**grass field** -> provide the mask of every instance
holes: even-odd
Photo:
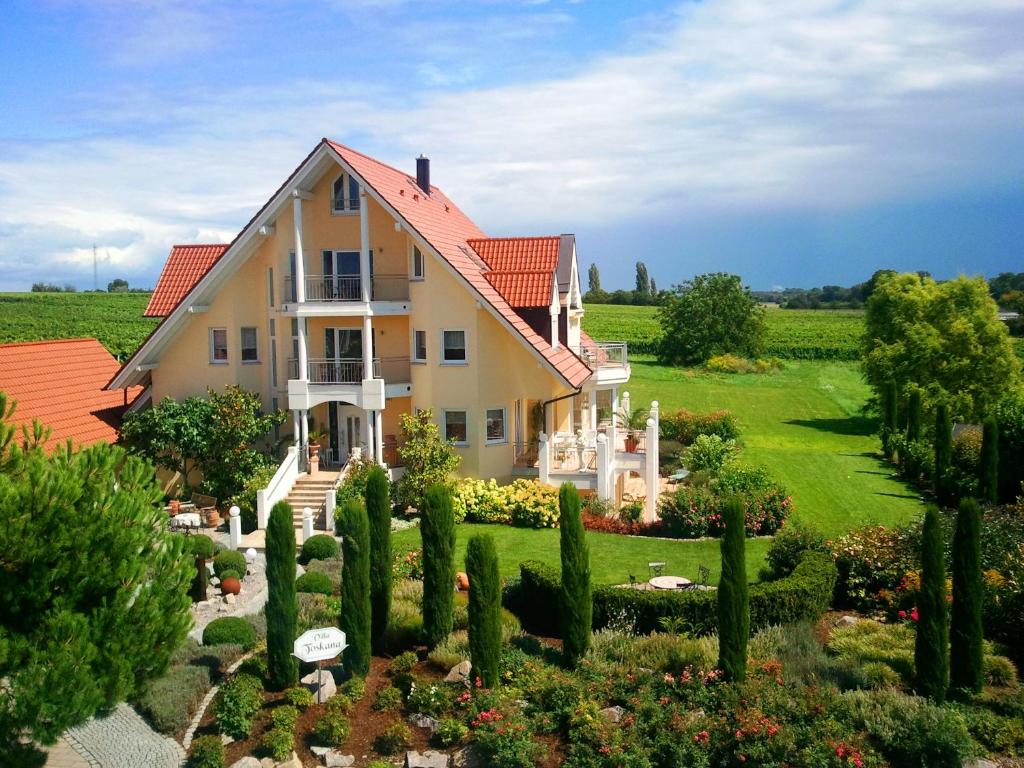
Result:
[[[627,584],[631,573],[641,580],[648,580],[648,562],[666,562],[666,574],[695,579],[699,564],[710,568],[712,582],[717,582],[720,568],[719,542],[715,540],[703,541],[673,541],[588,532],[587,537],[590,546],[592,577],[595,584]],[[498,554],[500,571],[502,579],[519,575],[518,563],[525,560],[540,560],[560,570],[559,531],[550,529],[534,530],[498,525],[465,524],[457,525],[456,561],[458,570],[464,570],[466,543],[474,533],[486,532],[493,536]],[[763,564],[769,541],[765,539],[747,540],[746,546],[748,577],[756,581],[758,568]],[[392,535],[394,552],[406,552],[422,545],[419,529],[409,529]]]
[[[149,293],[0,293],[0,343],[83,337],[95,337],[118,359],[123,360],[137,348],[156,325],[156,319],[141,317],[149,298]]]

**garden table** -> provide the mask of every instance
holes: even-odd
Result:
[[[187,532],[191,530],[197,530],[202,527],[202,521],[200,515],[194,512],[188,513],[180,513],[170,520],[170,526],[172,530],[183,530]]]
[[[683,577],[673,576],[657,576],[649,580],[649,584],[656,589],[671,590],[683,589],[687,587],[691,584],[690,580]]]

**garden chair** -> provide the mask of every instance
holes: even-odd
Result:
[[[195,506],[195,511],[199,513],[204,520],[208,518],[209,514],[217,508],[217,499],[211,496],[200,494],[192,494],[191,503]]]
[[[661,576],[667,563],[662,561],[663,562],[648,562],[649,575],[652,578]]]

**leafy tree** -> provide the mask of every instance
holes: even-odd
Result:
[[[0,392],[0,681],[0,762],[13,765],[30,764],[37,755],[35,744],[51,744],[66,730],[142,691],[147,681],[165,672],[171,654],[184,640],[191,623],[189,589],[194,573],[193,555],[183,551],[183,537],[169,533],[160,503],[162,495],[151,465],[117,447],[101,443],[75,451],[63,444],[48,454],[41,446],[51,433],[36,422],[26,439],[14,440],[13,407]]]
[[[738,276],[721,273],[713,273],[698,276],[664,294],[658,312],[662,333],[658,354],[662,363],[676,365],[693,365],[703,363],[716,354],[731,353],[753,357],[760,351],[765,330],[764,311],[754,298],[748,288],[743,287]]]
[[[370,540],[369,523],[365,507],[359,499],[350,499],[343,505],[341,520],[343,565],[342,570],[340,627],[345,632],[348,646],[343,653],[347,667],[354,675],[365,676],[370,670],[372,613],[370,586]]]
[[[599,271],[596,264],[592,263],[589,268],[588,273],[588,292],[601,292],[601,288]]]
[[[127,292],[129,289],[129,285],[128,281],[120,278],[117,278],[108,283],[107,291],[111,293],[118,292]]]
[[[398,451],[406,471],[396,484],[396,501],[402,507],[419,507],[428,488],[436,484],[449,482],[451,476],[457,469],[461,460],[449,442],[442,437],[439,426],[433,422],[433,414],[429,408],[414,414],[408,413],[401,415],[401,428],[403,439]]]
[[[576,666],[585,655],[591,641],[592,607],[589,550],[582,521],[580,497],[576,488],[572,483],[562,483],[559,494],[561,567],[561,594],[563,629],[563,655],[572,667]]]
[[[635,266],[636,270],[635,291],[635,303],[642,304],[647,304],[651,293],[651,289],[649,273],[644,262],[638,261]]]
[[[179,402],[167,397],[157,406],[125,415],[120,439],[131,452],[145,457],[158,466],[171,472],[180,473],[187,487],[192,473],[208,450],[209,426],[212,420],[212,405],[208,399],[192,397]]]
[[[480,679],[484,687],[493,688],[499,684],[499,664],[501,652],[501,587],[496,550],[493,538],[490,534],[476,534],[470,538],[467,545],[466,566],[469,583],[468,608],[469,618],[468,633],[473,676]]]
[[[422,502],[420,527],[423,550],[423,627],[424,641],[431,649],[451,633],[453,624],[453,597],[455,573],[454,560],[454,551],[456,535],[450,487],[436,483],[427,490]]]
[[[975,693],[981,690],[983,676],[983,639],[982,616],[983,589],[980,540],[981,518],[980,507],[974,499],[966,498],[960,504],[957,517],[952,556],[953,584],[953,596],[951,630],[950,684],[953,689],[961,689]]]
[[[999,486],[998,470],[999,464],[999,433],[997,421],[992,417],[984,419],[978,482],[979,495],[982,501],[991,504],[997,503]]]
[[[862,366],[869,383],[878,391],[888,381],[898,381],[905,394],[916,388],[922,389],[927,406],[941,401],[948,403],[957,419],[972,420],[987,412],[1004,391],[1021,385],[1020,363],[1015,354],[1005,324],[999,320],[998,308],[989,295],[988,286],[982,278],[971,279],[964,277],[938,284],[929,277],[911,274],[881,275],[867,304],[865,331],[862,341]]]
[[[940,703],[945,699],[949,675],[949,636],[947,618],[946,587],[943,530],[938,507],[930,504],[926,511],[922,535],[921,568],[921,585],[918,600],[919,617],[915,642],[915,668],[917,672],[917,689],[919,693]]]
[[[882,391],[882,408],[883,416],[881,434],[883,452],[887,460],[892,461],[895,454],[895,438],[897,430],[898,410],[898,396],[895,382],[887,382]]]
[[[391,539],[391,514],[389,482],[384,468],[376,464],[369,472],[365,492],[365,500],[370,529],[370,586],[372,613],[372,642],[375,652],[380,652],[390,613],[392,582]]]
[[[273,690],[282,690],[295,684],[298,680],[298,660],[292,655],[297,634],[296,570],[296,544],[292,508],[287,502],[281,501],[274,505],[269,516],[266,533],[266,574],[268,586],[268,594],[266,607],[268,679]]]
[[[733,497],[726,502],[722,511],[724,528],[720,542],[721,552],[721,575],[717,595],[717,612],[719,636],[719,665],[727,681],[740,682],[745,679],[750,620],[748,590],[745,557],[745,508],[742,499]]]
[[[936,418],[934,444],[935,457],[934,478],[934,489],[938,502],[943,505],[951,505],[952,485],[950,475],[952,456],[952,427],[947,406],[943,403],[936,405]]]

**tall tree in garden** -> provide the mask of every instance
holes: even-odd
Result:
[[[650,279],[646,265],[641,261],[637,261],[636,266],[635,298],[636,303],[648,303],[651,294],[650,287]]]
[[[601,292],[600,276],[598,268],[596,264],[592,263],[589,268],[588,273],[588,292]]]
[[[172,653],[184,641],[191,623],[189,589],[195,570],[193,554],[185,551],[183,537],[169,532],[161,503],[163,496],[152,465],[118,447],[100,443],[74,452],[62,444],[49,453],[41,447],[51,433],[37,424],[30,431],[26,446],[13,424],[14,407],[0,391],[0,681],[0,764],[11,765],[33,764],[40,756],[36,745],[53,744],[66,729],[141,693],[148,681],[164,673]]]
[[[916,686],[919,693],[939,703],[945,700],[949,679],[949,638],[946,593],[943,530],[938,507],[930,504],[926,511],[922,535],[921,566],[921,583],[918,601],[919,614],[915,642],[915,652]]]
[[[382,653],[382,644],[390,613],[392,581],[391,540],[391,511],[389,482],[385,469],[376,464],[369,473],[365,491],[365,499],[370,529],[370,587],[372,611],[372,645],[376,653]]]
[[[725,504],[722,512],[724,528],[720,542],[721,554],[721,576],[717,593],[717,610],[719,641],[719,666],[726,680],[738,682],[745,679],[750,620],[748,590],[745,557],[745,507],[741,499],[732,496]]]
[[[563,654],[570,666],[575,667],[586,653],[591,640],[592,604],[589,550],[582,521],[580,497],[576,488],[572,483],[562,483],[559,493],[561,568],[561,602]]]
[[[273,690],[282,690],[298,682],[298,661],[292,654],[297,631],[296,574],[296,543],[292,507],[282,500],[272,507],[266,530],[266,572],[268,591],[266,608],[268,680]]]
[[[920,477],[921,471],[920,455],[916,451],[916,445],[921,438],[922,403],[920,390],[915,388],[911,390],[908,396],[906,438],[905,442],[907,450],[899,457],[900,463],[906,476],[915,481]]]
[[[415,413],[401,414],[402,441],[399,446],[398,453],[406,470],[396,484],[396,503],[403,508],[410,506],[419,508],[426,491],[431,485],[447,483],[459,466],[460,458],[449,441],[443,437],[430,409],[425,409]]]
[[[950,475],[950,470],[952,458],[952,427],[950,420],[948,407],[943,403],[936,405],[936,418],[934,444],[935,459],[934,464],[934,489],[938,502],[942,505],[950,505],[952,501],[952,487]]]
[[[489,688],[497,687],[499,680],[499,665],[501,649],[501,589],[497,556],[493,538],[490,534],[477,534],[470,538],[467,547],[466,568],[469,581],[468,612],[469,616],[468,635],[473,677],[480,679],[483,686]]]
[[[450,487],[438,484],[427,489],[421,508],[421,522],[420,527],[423,551],[423,640],[431,649],[451,633],[453,624],[454,582],[455,578],[454,551],[456,534]]]
[[[999,433],[998,425],[994,417],[984,419],[978,481],[979,496],[984,503],[995,504],[998,500]]]
[[[883,452],[887,460],[892,461],[895,454],[895,439],[897,428],[898,402],[897,387],[895,381],[888,381],[882,389],[882,442]]]
[[[343,539],[342,548],[343,561],[342,568],[340,627],[345,633],[348,646],[344,652],[344,661],[349,671],[358,676],[364,676],[369,672],[371,655],[371,636],[372,614],[370,588],[370,539],[369,524],[365,507],[359,499],[350,499],[343,505],[340,528]]]
[[[980,542],[981,514],[979,504],[973,499],[965,498],[960,504],[957,517],[952,556],[953,578],[953,596],[951,630],[950,683],[951,688],[977,692],[981,691],[983,668],[983,642],[982,611],[983,589]]]

